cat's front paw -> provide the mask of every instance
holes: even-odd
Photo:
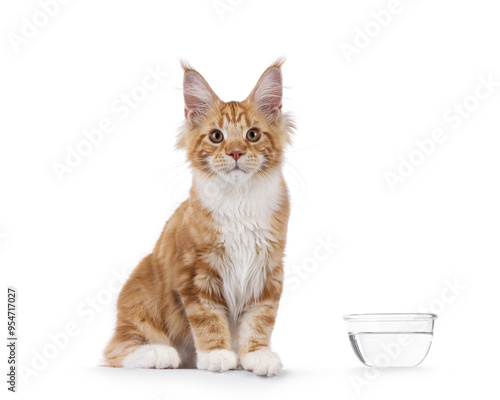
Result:
[[[278,354],[274,352],[267,348],[248,353],[242,358],[241,365],[243,368],[254,373],[258,375],[271,376],[277,375],[282,368],[282,363],[280,358]]]
[[[238,364],[238,360],[237,355],[233,351],[225,350],[214,350],[209,352],[199,352],[198,355],[197,368],[216,372],[224,372],[231,369],[236,369]]]
[[[177,351],[172,347],[164,345],[140,345],[130,354],[123,360],[123,368],[148,368],[165,369],[178,368],[181,361]]]

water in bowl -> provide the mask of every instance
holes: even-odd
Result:
[[[362,363],[369,366],[378,367],[400,367],[415,366],[421,363],[427,354],[429,350],[433,337],[432,333],[422,332],[360,332],[358,333],[349,334],[351,344],[355,353]]]

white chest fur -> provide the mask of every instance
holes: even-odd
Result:
[[[195,176],[195,185],[202,201],[207,208],[211,211],[221,236],[224,252],[218,268],[221,272],[224,288],[224,293],[233,319],[237,317],[246,303],[260,296],[265,282],[266,272],[268,265],[268,249],[270,244],[274,239],[270,224],[272,216],[279,208],[282,201],[283,191],[281,184],[281,175],[277,173],[268,177],[264,180],[256,179],[237,186],[219,180],[208,182]]]

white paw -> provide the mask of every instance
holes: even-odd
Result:
[[[176,350],[172,347],[164,345],[142,345],[124,359],[123,364],[123,368],[155,368],[159,369],[174,368],[178,368],[181,360]]]
[[[248,353],[244,356],[242,360],[241,365],[244,369],[248,370],[258,375],[272,376],[277,375],[282,368],[282,363],[278,354],[274,352],[267,348]]]
[[[225,350],[214,350],[209,352],[199,352],[198,355],[197,368],[216,372],[224,372],[231,369],[236,369],[238,364],[238,360],[237,355],[233,351]]]

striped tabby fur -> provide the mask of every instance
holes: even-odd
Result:
[[[178,147],[186,151],[193,173],[193,182],[189,197],[175,212],[167,223],[152,253],[142,260],[124,286],[119,296],[117,322],[115,332],[105,351],[105,364],[112,367],[157,368],[195,367],[220,372],[241,367],[260,375],[276,375],[281,368],[280,357],[269,348],[283,284],[283,259],[289,214],[289,197],[282,173],[283,151],[289,143],[293,125],[289,116],[281,111],[282,92],[281,59],[266,70],[247,99],[240,102],[224,102],[219,99],[202,76],[187,64],[183,64],[184,73],[185,124],[178,137]]]

